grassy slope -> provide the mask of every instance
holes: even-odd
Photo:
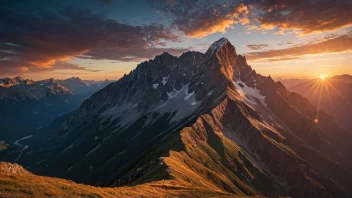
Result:
[[[170,180],[166,180],[157,182],[153,182],[141,185],[129,187],[103,188],[84,185],[75,183],[71,181],[63,179],[39,176],[30,173],[20,174],[6,174],[0,173],[0,198],[15,197],[90,197],[176,197],[234,197],[234,195],[224,192],[201,188],[197,188],[186,183],[183,183]]]
[[[208,123],[213,121],[209,115],[204,115],[191,127],[187,127],[181,131],[182,140],[185,144],[185,150],[181,152],[171,151],[169,157],[163,158],[169,169],[171,174],[176,181],[188,183],[197,186],[218,191],[224,191],[231,192],[239,196],[259,196],[267,190],[271,188],[272,185],[268,178],[265,177],[262,172],[252,165],[241,151],[239,147],[222,135],[218,128],[209,129]],[[208,128],[208,130],[203,129]]]
[[[176,133],[165,140],[164,144],[159,144],[154,152],[144,155],[147,161],[141,160],[136,167],[138,167],[137,172],[143,172],[135,184],[145,183],[140,185],[109,188],[96,187],[78,184],[68,180],[32,175],[34,174],[0,174],[0,197],[243,197],[252,196],[259,197],[261,193],[256,192],[253,187],[263,186],[263,178],[259,179],[262,175],[259,170],[255,170],[243,156],[238,146],[234,144],[222,135],[217,128],[209,129],[210,125],[215,128],[215,124],[208,124],[213,122],[209,115],[204,115],[195,123],[190,127],[183,128],[180,133]],[[154,158],[158,159],[162,155],[163,166],[156,162],[145,166],[145,172],[141,170],[142,165]],[[127,179],[133,179],[135,174],[129,173]],[[251,171],[245,167],[250,166]],[[203,130],[205,126],[209,130]],[[247,179],[249,182],[242,182]],[[172,177],[165,177],[168,175]]]
[[[201,116],[191,124],[170,136],[150,151],[145,153],[141,158],[126,166],[125,171],[121,171],[116,177],[118,182],[113,184],[115,186],[133,185],[155,181],[163,179],[171,179],[178,182],[205,189],[232,193],[238,196],[260,196],[276,190],[271,188],[274,186],[266,174],[247,159],[239,146],[224,136],[222,132],[223,126],[216,124],[211,115],[206,114]],[[222,115],[222,110],[226,109],[226,103],[223,107],[215,108],[213,113]]]

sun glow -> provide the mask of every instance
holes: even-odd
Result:
[[[319,77],[323,80],[326,78],[324,77],[326,76],[322,75]]]

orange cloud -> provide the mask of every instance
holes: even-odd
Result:
[[[188,29],[184,28],[183,30],[186,36],[192,38],[201,38],[210,34],[221,32],[219,33],[225,33],[228,28],[233,28],[233,25],[239,22],[243,25],[250,23],[250,20],[246,17],[248,13],[248,7],[242,3],[233,7],[231,15],[225,13],[220,10],[216,9],[213,10],[213,16],[208,16],[204,15],[194,20],[194,24],[190,27]],[[222,8],[228,8],[223,6],[222,6]]]
[[[244,4],[242,3],[238,5],[233,7],[232,14],[233,17],[238,18],[240,14],[247,15],[249,11],[248,12],[248,7]]]
[[[299,1],[275,1],[269,0],[262,2],[258,7],[266,12],[258,17],[260,27],[266,30],[271,30],[277,27],[279,30],[279,34],[285,33],[287,31],[292,31],[301,36],[312,34],[319,34],[323,32],[331,31],[352,26],[352,4],[350,0],[341,0],[337,1],[325,0],[315,1],[311,0]]]
[[[32,66],[45,69],[46,68],[52,68],[54,64],[58,61],[65,61],[70,60],[73,58],[82,54],[88,53],[91,50],[86,49],[81,51],[77,50],[76,52],[72,52],[72,54],[66,54],[66,52],[64,50],[63,53],[57,53],[53,54],[47,53],[46,56],[42,56],[41,58],[43,59],[35,59],[37,60],[32,59],[26,60],[28,65],[32,65]],[[26,56],[26,57],[30,57],[31,56],[31,52],[29,52]],[[33,55],[33,57],[38,57],[34,55]]]
[[[235,28],[232,26],[239,23],[243,25],[249,24],[250,20],[247,16],[249,12],[248,6],[242,3],[238,4],[238,3],[230,5],[226,4],[218,4],[217,2],[207,3],[204,4],[196,1],[178,1],[176,5],[166,4],[162,9],[166,12],[171,13],[175,18],[173,22],[173,26],[177,28],[177,30],[184,33],[186,37],[197,38],[201,38],[208,35],[216,33],[222,33],[231,28]]]
[[[23,72],[25,72],[29,70],[27,67],[20,67],[19,70]]]
[[[247,48],[251,50],[261,50],[270,46],[271,45],[265,44],[248,44],[250,45],[246,45],[246,49]]]
[[[274,50],[270,50],[258,52],[252,52],[245,54],[248,60],[261,61],[280,61],[297,59],[303,56],[308,55],[317,55],[333,53],[339,53],[348,51],[352,51],[352,33],[333,37],[327,40],[324,38],[317,42],[311,43],[306,44],[283,49]]]
[[[245,25],[250,23],[250,20],[248,18],[244,17],[239,20],[242,25]]]
[[[233,19],[228,19],[224,18],[226,19],[221,19],[215,22],[207,21],[201,21],[202,24],[200,28],[198,29],[194,29],[186,30],[185,33],[187,37],[194,38],[201,38],[210,34],[216,33],[218,32],[225,33],[228,28],[229,28],[235,23]]]
[[[123,61],[129,61],[144,60],[152,57],[165,51],[171,52],[182,53],[188,49],[182,48],[165,48],[165,41],[171,41],[175,42],[179,41],[179,37],[174,29],[155,23],[147,25],[135,26],[124,24],[114,20],[105,18],[88,10],[73,8],[62,9],[59,14],[55,12],[45,12],[45,16],[38,16],[31,13],[25,13],[19,12],[15,9],[9,9],[5,7],[0,8],[1,13],[0,22],[3,25],[1,33],[0,68],[0,73],[10,75],[14,75],[18,72],[24,71],[37,72],[52,71],[56,69],[64,67],[71,70],[77,70],[94,71],[75,65],[63,65],[61,61],[66,61],[76,57],[99,60],[104,59]],[[134,59],[127,59],[124,57],[134,57]]]
[[[272,30],[277,26],[273,24],[262,23],[261,25],[260,23],[260,27],[263,29],[268,30]]]

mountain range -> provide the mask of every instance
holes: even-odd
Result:
[[[98,90],[110,83],[110,81],[100,82],[95,83],[88,86],[85,82],[78,78],[73,77],[65,80],[50,79],[35,81],[18,77],[6,78],[0,79],[0,131],[6,132],[0,134],[0,140],[5,141],[13,141],[15,140],[31,134],[37,128],[49,124],[54,118],[78,108],[80,104]]]
[[[102,197],[169,196],[192,196],[191,191],[195,197],[248,197],[248,196],[317,198],[332,197],[348,197],[352,196],[351,147],[352,134],[338,125],[334,118],[299,94],[288,91],[281,82],[276,82],[269,76],[260,75],[248,65],[245,56],[237,54],[234,46],[224,37],[210,45],[205,54],[197,52],[187,52],[178,57],[164,53],[151,60],[140,63],[133,71],[95,93],[76,110],[58,118],[50,125],[37,129],[41,135],[32,136],[30,144],[23,139],[3,151],[2,160],[11,162],[15,161],[34,174],[64,178],[88,185],[103,187],[93,192],[91,186],[85,186],[90,192]],[[64,183],[58,179],[40,177],[25,172],[25,176],[18,176],[12,180],[3,177],[3,182],[17,182],[18,186],[25,186],[26,178],[35,181],[48,181],[55,188]],[[83,190],[76,184],[72,184],[69,189],[76,185],[76,193]],[[49,186],[37,182],[37,187]],[[19,188],[7,188],[18,193]],[[16,165],[6,164],[5,167]]]

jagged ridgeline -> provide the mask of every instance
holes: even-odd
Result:
[[[0,140],[6,143],[15,142],[25,137],[31,137],[34,135],[38,134],[38,130],[44,126],[49,124],[57,117],[77,109],[81,104],[95,92],[104,87],[111,82],[107,81],[98,82],[92,81],[89,84],[78,78],[73,77],[68,79],[62,80],[52,78],[48,79],[35,81],[18,77],[12,78],[4,78],[0,79]]]
[[[65,178],[87,184],[103,186],[117,186],[147,184],[151,182],[165,180],[199,189],[204,189],[241,196],[254,196],[258,195],[274,197],[279,196],[306,197],[348,197],[352,195],[351,187],[351,134],[337,126],[333,118],[296,93],[288,92],[281,82],[276,82],[270,77],[265,77],[258,74],[247,64],[245,57],[237,54],[233,45],[224,37],[212,44],[205,54],[197,52],[188,52],[178,57],[165,53],[140,64],[129,74],[99,91],[83,103],[78,110],[42,130],[43,132],[52,134],[50,138],[24,151],[18,162],[32,172],[38,174]],[[319,123],[314,123],[314,119],[319,119]],[[14,155],[7,155],[9,160]]]

